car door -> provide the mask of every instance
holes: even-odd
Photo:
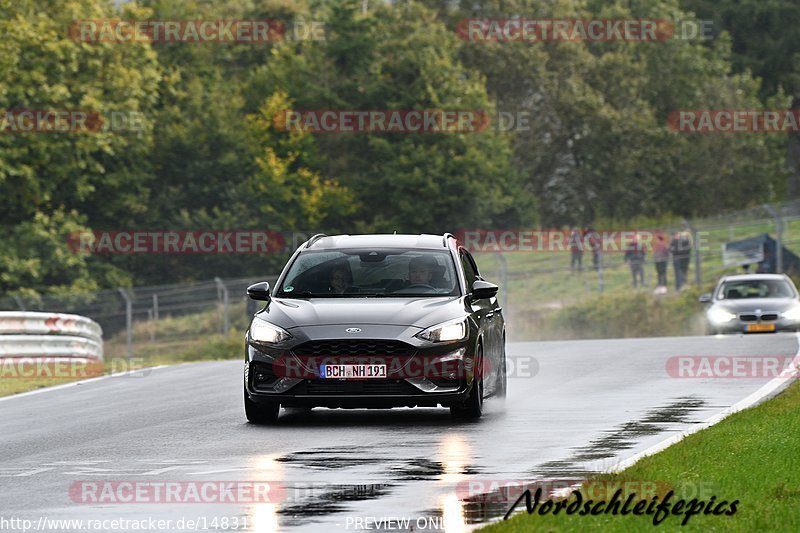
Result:
[[[499,368],[500,351],[498,350],[499,340],[497,329],[499,314],[499,309],[496,298],[478,300],[470,302],[472,313],[478,323],[483,334],[483,351],[486,364],[484,364],[484,393],[493,393]],[[468,290],[470,290],[474,281],[481,278],[475,261],[466,249],[460,249],[459,254]]]

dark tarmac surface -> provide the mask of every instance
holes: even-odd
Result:
[[[241,361],[201,363],[158,369],[141,376],[113,377],[58,390],[0,400],[0,444],[4,459],[0,469],[0,519],[29,519],[32,530],[56,530],[47,520],[171,520],[144,531],[314,531],[405,530],[464,531],[503,515],[512,503],[496,497],[496,487],[540,480],[578,480],[590,472],[604,470],[724,410],[764,386],[770,378],[675,378],[666,371],[666,360],[672,356],[701,355],[795,356],[799,346],[795,334],[772,335],[517,343],[508,344],[510,389],[508,401],[486,400],[484,417],[478,422],[455,422],[446,409],[344,410],[283,411],[277,427],[247,425],[242,409]],[[92,504],[95,483],[183,482],[182,488],[216,480],[269,482],[269,503],[249,503],[248,495],[236,496],[237,503],[212,503],[207,495],[198,503],[126,503],[107,499]],[[101,530],[131,531],[131,524],[105,522]],[[61,531],[86,531],[92,524],[60,524]],[[187,519],[201,521],[188,528]]]

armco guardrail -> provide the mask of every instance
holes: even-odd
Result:
[[[79,315],[35,312],[0,312],[0,358],[16,358],[20,357],[31,358],[41,357],[54,358],[76,358],[103,361],[103,353],[102,328],[91,319]]]

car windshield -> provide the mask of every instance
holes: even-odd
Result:
[[[452,259],[449,252],[412,249],[354,249],[330,251],[302,251],[292,264],[275,296],[298,298],[318,297],[333,298],[383,297],[424,297],[458,295],[459,289]]]
[[[795,296],[794,291],[786,281],[782,280],[739,280],[724,283],[720,288],[717,297],[719,300],[728,299],[726,300],[753,298],[790,298]]]

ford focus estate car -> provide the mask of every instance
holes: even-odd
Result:
[[[718,283],[713,293],[701,295],[700,302],[710,304],[706,311],[707,329],[710,334],[739,332],[746,333],[786,331],[797,331],[800,327],[800,301],[796,287],[788,276],[781,274],[743,274],[723,277]]]
[[[504,397],[507,389],[504,318],[496,297],[499,287],[482,279],[473,257],[450,235],[402,235],[314,236],[295,251],[272,288],[264,281],[246,289],[250,298],[265,302],[263,309],[254,315],[246,335],[244,374],[244,398],[246,418],[253,423],[271,423],[277,420],[281,406],[344,408],[447,407],[455,418],[480,418],[484,399],[493,396]]]

